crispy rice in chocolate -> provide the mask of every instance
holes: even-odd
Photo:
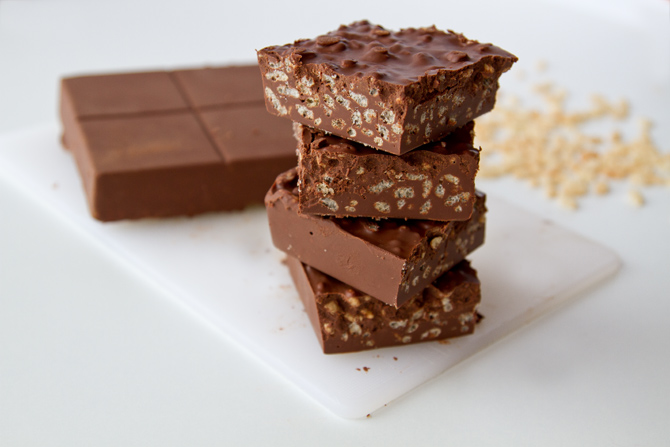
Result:
[[[402,154],[428,142],[438,140],[450,132],[492,109],[498,87],[498,78],[518,60],[515,56],[491,44],[482,44],[450,31],[444,32],[434,27],[391,31],[365,21],[350,24],[314,39],[299,40],[287,45],[267,47],[257,52],[263,77],[266,105],[271,113],[395,154]]]
[[[475,201],[475,178],[479,163],[479,151],[472,146],[474,122],[470,122],[439,141],[427,144],[408,153],[398,156],[381,152],[360,144],[313,129],[296,123],[294,127],[299,144],[299,192],[300,212],[310,214],[343,217],[359,217],[425,219],[445,221],[470,219]]]
[[[297,174],[295,168],[280,175],[268,193],[265,199],[273,242],[277,248],[345,283],[388,304],[398,307],[420,292],[442,274],[483,243],[485,226],[485,196],[477,191],[473,214],[469,220],[444,222],[425,220],[346,218],[322,217],[300,214],[298,210]]]
[[[387,305],[301,262],[290,256],[287,261],[292,277],[324,353],[341,353],[445,339],[472,334],[479,317],[476,310],[481,298],[480,284],[476,272],[467,261],[463,261],[442,275],[398,309]]]

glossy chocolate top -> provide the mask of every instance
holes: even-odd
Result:
[[[274,53],[283,58],[293,55],[304,63],[328,65],[337,72],[347,76],[370,76],[391,83],[402,85],[415,82],[421,78],[437,70],[459,70],[474,64],[487,57],[501,57],[509,60],[509,65],[517,60],[516,56],[488,43],[484,44],[468,39],[461,34],[450,31],[444,32],[432,26],[428,28],[409,28],[394,32],[372,24],[367,21],[360,21],[347,25],[342,25],[339,29],[313,39],[299,40],[291,44],[264,48],[261,52]]]

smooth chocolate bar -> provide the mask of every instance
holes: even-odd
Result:
[[[61,111],[64,145],[71,150],[76,160],[93,217],[102,221],[199,214],[204,212],[241,209],[250,204],[260,203],[278,173],[296,165],[295,143],[290,124],[267,113],[265,109],[259,70],[256,65],[74,77],[62,79],[61,87]]]
[[[297,179],[295,168],[278,176],[265,200],[273,242],[276,247],[288,254],[359,290],[393,306],[401,306],[484,242],[485,216],[485,195],[478,191],[472,216],[469,220],[444,222],[420,220],[318,217],[299,213]]]
[[[399,156],[378,151],[366,146],[296,123],[294,127],[299,144],[299,194],[300,212],[310,214],[343,217],[360,217],[426,219],[444,221],[470,219],[475,201],[475,177],[479,164],[479,151],[472,146],[474,122],[470,122],[439,141],[426,144],[415,150]]]
[[[257,52],[263,78],[267,108],[272,113],[393,154],[403,154],[428,142],[437,140],[493,108],[500,75],[511,68],[517,57],[491,44],[482,44],[450,31],[445,32],[434,28],[409,28],[394,32],[361,20],[314,39],[297,40],[292,44],[267,47]]]
[[[287,262],[292,277],[323,350],[325,354],[350,352],[453,338],[473,333],[479,317],[476,310],[481,298],[481,288],[476,272],[467,261],[463,261],[445,273],[399,308],[389,306],[301,262],[290,256]]]

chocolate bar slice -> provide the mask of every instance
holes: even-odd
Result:
[[[287,264],[296,287],[324,353],[342,353],[452,338],[472,334],[479,317],[476,310],[481,298],[481,288],[476,272],[467,261],[463,261],[442,275],[398,309],[387,305],[307,265],[292,257],[288,257]]]
[[[409,28],[394,32],[361,20],[313,39],[298,40],[291,44],[264,48],[257,53],[263,77],[267,108],[272,113],[393,154],[403,154],[428,142],[435,141],[493,108],[500,75],[511,68],[517,57],[491,44],[481,44],[451,31],[445,32],[434,28]]]
[[[426,219],[442,221],[470,219],[475,201],[475,176],[478,169],[480,152],[472,146],[474,122],[470,122],[437,142],[429,143],[401,156],[393,155],[298,124],[294,126],[299,145],[299,194],[300,212],[310,214],[343,217],[360,217]]]
[[[485,196],[477,190],[473,214],[469,220],[445,222],[421,220],[317,217],[299,213],[296,168],[278,176],[265,200],[273,242],[276,247],[288,254],[359,290],[393,306],[399,307],[425,288],[447,270],[465,258],[467,254],[483,244],[485,224]]]
[[[61,112],[64,144],[74,154],[93,218],[103,221],[200,214],[205,212],[241,209],[250,204],[260,203],[277,174],[296,165],[295,143],[290,124],[267,113],[264,106],[259,69],[254,65],[246,66],[72,77],[61,80]]]

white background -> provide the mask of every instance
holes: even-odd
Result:
[[[644,190],[649,205],[637,210],[623,203],[624,185],[607,197],[584,200],[580,212],[566,212],[514,180],[478,182],[479,188],[502,194],[522,206],[615,249],[625,263],[621,272],[612,280],[584,294],[564,308],[522,330],[365,419],[352,421],[336,418],[228,340],[170,302],[128,267],[101,253],[95,245],[0,179],[0,446],[67,445],[341,445],[345,443],[405,445],[664,445],[670,437],[670,324],[670,195],[667,188]],[[0,0],[0,132],[57,120],[58,78],[71,74],[195,66],[254,60],[254,49],[315,35],[363,17],[392,28],[435,24],[483,41],[492,41],[522,58],[502,87],[520,91],[514,70],[531,72],[537,60],[548,61],[547,77],[569,88],[577,107],[592,92],[631,99],[633,115],[650,117],[657,125],[653,135],[660,146],[670,152],[670,39],[667,2],[660,0],[602,2],[536,1],[411,2],[411,9],[403,2],[245,2],[116,2]]]

